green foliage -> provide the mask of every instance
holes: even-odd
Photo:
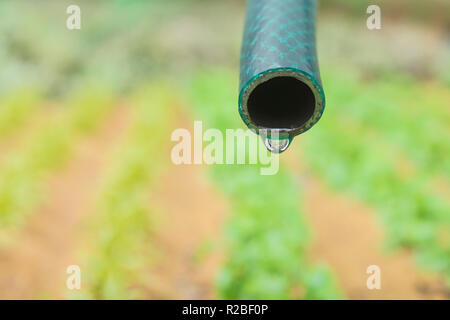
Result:
[[[430,0],[426,1],[416,0],[398,0],[394,1],[386,0],[379,0],[375,2],[367,0],[320,0],[320,7],[324,9],[336,9],[346,13],[348,15],[350,14],[359,17],[365,14],[366,10],[369,5],[375,4],[380,6],[384,13],[390,14],[401,13],[408,17],[409,19],[420,20],[427,23],[433,17],[440,16],[441,12],[448,12],[449,8],[448,1],[444,0]]]
[[[448,156],[450,152],[448,143],[450,135],[445,99],[416,94],[425,90],[419,83],[405,81],[401,79],[392,79],[368,85],[363,84],[356,79],[331,70],[326,79],[327,88],[328,108],[319,125],[305,136],[306,146],[304,152],[315,171],[327,179],[335,188],[348,190],[378,209],[389,231],[389,245],[414,249],[419,255],[420,262],[450,278],[450,248],[447,235],[450,224],[450,205],[447,199],[440,195],[435,184],[437,178],[443,178],[448,183],[450,165]]]
[[[440,90],[434,90],[429,94],[423,89],[421,84],[412,80],[391,76],[391,77],[367,84],[359,84],[357,78],[341,72],[333,72],[326,73],[324,81],[330,84],[327,88],[327,92],[331,105],[331,112],[338,112],[342,115],[340,125],[351,126],[353,130],[371,131],[385,143],[394,148],[399,148],[418,168],[422,174],[443,174],[450,179],[450,158],[445,155],[450,154],[450,113],[445,106],[450,98],[448,91],[444,87]]]
[[[136,107],[132,131],[117,154],[115,162],[106,178],[102,193],[98,201],[98,209],[93,220],[93,228],[97,234],[93,249],[87,259],[88,291],[82,298],[111,299],[137,298],[141,296],[138,289],[132,289],[132,285],[141,284],[146,281],[144,267],[149,254],[148,237],[151,225],[150,216],[151,212],[148,201],[148,195],[163,162],[162,154],[160,150],[164,149],[165,138],[169,135],[167,123],[170,119],[171,106],[170,93],[162,87],[150,86],[144,88],[132,99],[131,104]]]
[[[111,105],[112,98],[111,93],[106,90],[94,89],[86,89],[73,96],[70,103],[66,106],[60,117],[52,121],[47,125],[26,145],[16,153],[6,158],[4,162],[0,164],[0,228],[21,224],[42,194],[43,178],[63,164],[68,157],[79,135],[87,133],[94,128]]]
[[[128,89],[138,82],[147,81],[157,70],[161,70],[161,48],[155,43],[158,30],[163,24],[163,20],[184,6],[182,3],[174,4],[170,1],[96,1],[82,0],[77,3],[82,9],[82,31],[68,31],[65,25],[67,17],[66,8],[73,3],[69,1],[0,1],[0,11],[3,17],[0,21],[0,65],[0,92],[8,92],[12,89],[26,85],[41,88],[43,92],[52,96],[62,96],[80,84],[92,79],[120,90]]]
[[[39,105],[41,101],[41,96],[37,90],[29,88],[22,88],[22,89],[9,92],[7,96],[3,97],[0,101],[0,137],[2,137],[21,126],[25,121],[28,118],[32,115]]]
[[[283,168],[274,176],[260,176],[261,164],[253,165],[239,165],[213,166],[213,174],[218,184],[228,196],[232,206],[232,215],[228,224],[227,233],[229,257],[220,275],[218,283],[221,297],[227,299],[287,299],[291,298],[330,299],[341,297],[328,270],[311,268],[306,261],[305,252],[308,245],[308,230],[299,205],[299,187]],[[235,128],[242,125],[239,120],[236,105],[234,82],[227,71],[200,73],[193,78],[190,86],[191,92],[191,105],[208,126],[217,128],[224,132],[228,128]]]

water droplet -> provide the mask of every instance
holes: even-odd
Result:
[[[278,154],[284,152],[289,146],[291,141],[292,140],[288,138],[282,139],[272,139],[265,137],[263,138],[266,147],[270,152]]]

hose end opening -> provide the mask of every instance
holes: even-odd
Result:
[[[320,91],[310,78],[298,72],[290,70],[276,70],[261,75],[252,81],[242,94],[240,107],[242,116],[249,127],[254,129],[258,132],[261,130],[276,130],[280,132],[282,138],[286,136],[293,137],[309,129],[320,117],[323,110],[324,102]]]
[[[306,123],[313,115],[315,107],[315,98],[313,93],[309,86],[295,77],[283,76],[278,76],[261,83],[257,86],[254,89],[250,94],[247,101],[247,106],[248,114],[252,122],[258,127],[272,129],[295,129],[300,127]]]

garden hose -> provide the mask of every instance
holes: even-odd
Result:
[[[282,152],[287,148],[294,137],[310,129],[320,118],[323,112],[325,104],[325,98],[321,82],[317,58],[315,38],[316,0],[247,0],[247,10],[241,58],[239,106],[240,115],[247,126],[252,130],[263,137],[269,150],[273,152]]]

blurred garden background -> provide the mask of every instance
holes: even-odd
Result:
[[[61,1],[1,0],[0,13],[0,298],[43,299],[340,299],[449,299],[450,287],[450,2],[445,0],[377,0],[319,0],[318,51],[327,104],[323,118],[314,128],[297,138],[281,159],[281,171],[275,176],[260,176],[258,165],[176,166],[170,160],[171,132],[178,128],[192,128],[193,120],[202,120],[208,128],[244,128],[237,109],[240,44],[243,30],[245,2],[237,0],[131,0]],[[371,31],[366,28],[366,7],[377,3],[382,9],[382,29]],[[73,3],[81,7],[81,30],[66,29],[66,8]],[[66,267],[77,264],[81,269],[81,290],[68,290]],[[366,268],[372,264],[381,268],[381,290],[368,290]]]

